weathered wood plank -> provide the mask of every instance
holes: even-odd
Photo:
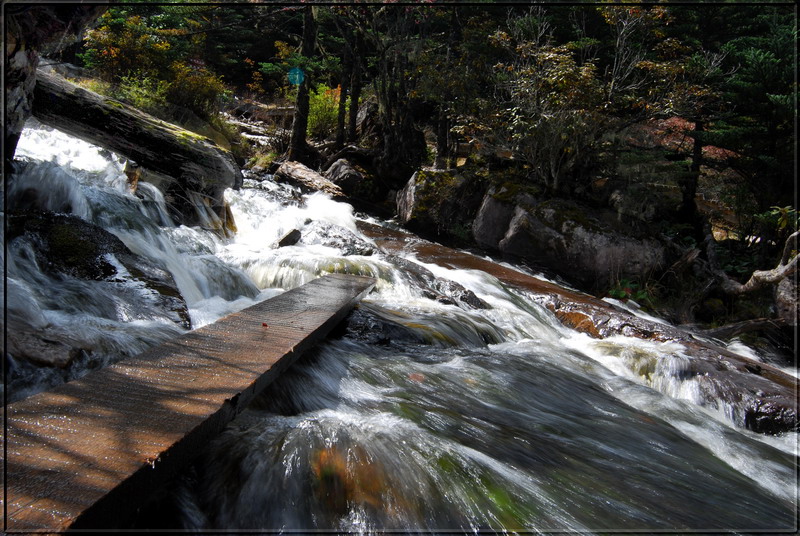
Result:
[[[190,461],[192,455],[246,407],[248,403],[303,352],[327,334],[375,284],[374,278],[331,274],[227,317],[221,320],[77,380],[7,406],[6,466],[7,512],[4,527],[7,531],[59,531],[71,528],[111,528],[121,526],[133,514],[139,500]]]

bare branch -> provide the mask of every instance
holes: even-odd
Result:
[[[798,256],[796,255],[789,261],[789,257],[795,248],[790,247],[792,243],[796,244],[799,232],[795,232],[787,239],[782,258],[779,264],[771,270],[755,270],[749,280],[743,284],[731,278],[720,268],[714,249],[714,241],[710,234],[706,237],[706,243],[707,255],[710,262],[713,275],[720,283],[722,290],[728,294],[739,295],[758,290],[770,285],[776,284],[795,273],[798,265]]]

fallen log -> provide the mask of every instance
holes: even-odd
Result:
[[[276,181],[281,182],[285,182],[298,187],[305,193],[319,191],[330,194],[334,199],[344,199],[345,196],[340,187],[313,170],[298,162],[292,161],[286,161],[281,164],[274,175]]]
[[[192,197],[207,199],[211,209],[224,223],[230,217],[226,210],[223,195],[224,189],[241,187],[243,178],[240,170],[230,153],[207,138],[156,118],[123,103],[82,88],[57,75],[38,69],[34,96],[33,115],[42,123],[129,158],[147,171],[141,177],[161,189],[183,216],[183,223],[188,225],[205,224],[202,217],[205,207],[194,207],[191,201]]]

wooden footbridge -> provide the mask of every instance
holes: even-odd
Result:
[[[376,283],[372,278],[332,274],[265,301],[133,357],[47,391],[6,406],[4,446],[5,490],[3,506],[4,532],[58,532],[70,529],[105,529],[125,526],[142,499],[172,477],[261,391],[306,350],[325,336]]]

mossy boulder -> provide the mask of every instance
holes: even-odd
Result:
[[[416,172],[407,183],[404,188],[397,193],[396,200],[397,214],[400,221],[407,227],[427,237],[436,238],[443,238],[460,245],[472,243],[471,226],[482,200],[488,173],[484,170],[466,169],[457,171],[424,169]]]

